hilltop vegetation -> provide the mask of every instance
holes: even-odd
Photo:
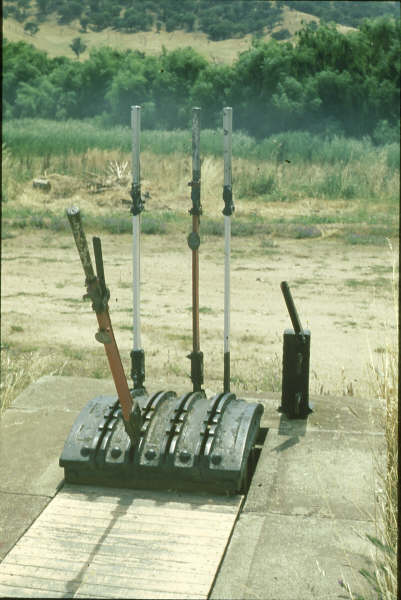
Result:
[[[400,18],[400,6],[398,2],[382,1],[357,1],[353,0],[349,1],[340,0],[342,1],[290,0],[282,3],[288,7],[317,17],[323,21],[328,22],[335,22],[346,26],[357,27],[362,24],[363,20],[367,18],[373,19],[385,16],[396,18]]]
[[[232,65],[212,64],[190,47],[169,52],[165,50],[158,56],[150,56],[138,51],[121,51],[107,47],[90,49],[89,58],[81,62],[64,57],[51,58],[23,42],[14,43],[4,40],[3,57],[7,66],[3,79],[3,116],[7,118],[38,117],[54,119],[69,119],[100,118],[103,126],[129,123],[129,107],[135,103],[143,105],[143,127],[150,129],[188,128],[191,106],[201,105],[203,127],[214,128],[220,124],[222,107],[227,104],[234,108],[235,127],[259,138],[284,131],[306,129],[316,133],[343,134],[359,137],[370,134],[377,142],[398,141],[400,61],[400,21],[384,18],[371,21],[367,20],[355,31],[340,33],[334,25],[306,26],[296,34],[296,43],[254,40],[250,49],[242,53]]]
[[[29,16],[40,23],[46,20],[50,15],[55,14],[59,24],[65,25],[78,20],[84,33],[88,28],[97,32],[109,27],[115,30],[130,33],[154,29],[159,32],[162,27],[168,32],[181,29],[189,32],[198,31],[206,33],[211,40],[219,40],[242,36],[248,33],[261,34],[265,29],[271,30],[280,19],[284,2],[256,1],[241,1],[228,3],[223,1],[205,0],[126,0],[86,0],[82,1],[74,0],[37,0],[35,8],[30,0],[6,0],[6,16],[12,16],[22,22]]]
[[[272,30],[282,22],[283,7],[286,7],[314,15],[327,22],[331,21],[345,25],[356,27],[361,24],[364,18],[373,18],[384,16],[399,17],[399,6],[397,2],[313,1],[283,1],[253,0],[229,2],[221,0],[51,0],[5,0],[3,11],[5,17],[11,16],[21,23],[26,22],[26,30],[33,35],[39,30],[40,24],[47,20],[51,15],[55,15],[58,23],[62,25],[79,22],[82,33],[90,30],[99,32],[107,28],[130,33],[164,29],[168,32],[179,30],[206,33],[209,39],[214,41],[241,37],[247,34],[261,35]],[[289,37],[288,31],[275,32],[281,40]]]

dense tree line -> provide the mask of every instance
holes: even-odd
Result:
[[[64,57],[49,58],[46,54],[23,42],[13,43],[4,40],[3,109],[5,118],[38,117],[61,119],[71,118],[80,119],[101,115],[103,124],[129,124],[129,109],[132,104],[141,104],[143,108],[143,123],[146,128],[168,129],[188,127],[191,105],[202,106],[202,122],[204,127],[216,127],[221,122],[221,110],[224,105],[233,105],[236,129],[242,129],[255,137],[264,137],[280,131],[305,129],[357,136],[370,135],[394,136],[399,122],[400,78],[400,22],[383,18],[365,22],[357,31],[345,34],[339,33],[334,25],[306,26],[298,33],[296,43],[254,40],[250,49],[240,54],[234,65],[210,64],[190,47],[169,52],[164,50],[159,56],[148,56],[138,51],[120,51],[107,47],[92,49],[87,60],[80,62]]]
[[[362,1],[350,0],[329,1],[303,0],[291,0],[282,2],[284,5],[302,12],[313,15],[326,22],[335,22],[346,26],[357,27],[367,18],[372,19],[384,16],[396,18],[400,18],[400,6],[399,2],[383,1],[372,1],[366,0]]]
[[[284,6],[317,16],[327,22],[331,21],[357,27],[364,18],[375,18],[381,16],[399,17],[399,3],[386,1],[304,1],[236,0],[230,2],[226,0],[36,0],[36,7],[31,0],[4,0],[3,16],[12,16],[21,22],[27,21],[27,31],[34,35],[41,25],[51,14],[55,14],[59,24],[64,25],[79,20],[82,33],[88,30],[99,31],[109,27],[122,32],[148,31],[155,27],[158,32],[162,27],[169,31],[180,30],[205,32],[212,41],[242,36],[249,33],[259,35],[270,31],[282,22],[282,10]]]
[[[163,27],[168,31],[183,29],[187,31],[204,31],[212,41],[242,36],[248,33],[259,34],[272,29],[281,20],[282,4],[281,0],[274,2],[267,0],[238,0],[234,2],[228,2],[224,0],[37,0],[36,9],[30,0],[4,0],[4,16],[11,16],[22,22],[29,18],[34,19],[39,24],[51,15],[55,14],[59,24],[64,25],[79,19],[82,32],[89,30],[100,31],[109,27],[122,32],[148,31],[155,27],[158,32]]]

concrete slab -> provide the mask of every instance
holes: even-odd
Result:
[[[367,533],[375,535],[374,520],[375,461],[383,456],[384,436],[380,428],[380,411],[353,398],[315,398],[314,413],[306,420],[290,420],[276,412],[280,397],[259,400],[266,406],[262,425],[269,429],[242,513],[237,523],[210,597],[214,600],[232,598],[275,600],[291,600],[345,598],[344,592],[337,582],[342,579],[351,585],[353,591],[361,594],[368,593],[363,578],[357,573],[360,568],[369,568],[372,547],[365,537]]]
[[[26,388],[13,403],[12,407],[5,412],[0,422],[1,427],[0,448],[0,491],[14,494],[25,493],[53,497],[63,479],[63,470],[59,467],[58,462],[65,440],[74,421],[81,409],[92,397],[102,394],[113,393],[114,389],[113,383],[108,380],[98,380],[86,378],[70,378],[45,376]]]
[[[348,582],[355,593],[363,593],[368,591],[361,576],[357,572],[359,568],[370,566],[368,558],[370,550],[369,543],[363,539],[366,533],[374,533],[372,523],[335,519],[329,519],[271,514],[265,515],[246,513],[240,516],[210,597],[213,600],[236,598],[264,600],[307,600],[312,599],[331,600],[348,597],[338,583],[340,579]]]
[[[16,494],[0,492],[0,561],[3,559],[16,542],[25,532],[50,501],[49,496],[44,496],[25,494]]]
[[[271,598],[277,600],[320,598],[342,598],[344,594],[336,581],[342,577],[352,584],[357,569],[365,566],[371,546],[364,540],[365,533],[374,533],[372,521],[374,495],[373,458],[380,454],[384,441],[380,425],[380,409],[371,402],[356,398],[311,397],[314,412],[305,421],[289,421],[277,411],[280,401],[280,394],[261,395],[250,393],[240,396],[261,401],[265,408],[262,425],[269,428],[263,450],[244,507],[226,551],[222,565],[216,576],[211,598]],[[63,479],[63,471],[58,465],[58,460],[71,425],[81,409],[92,397],[103,394],[115,395],[113,381],[82,378],[43,377],[21,394],[0,421],[0,509],[3,545],[0,549],[0,560],[56,494]],[[362,590],[363,579],[356,574],[356,591]]]
[[[51,417],[46,409],[27,409],[21,410],[16,409],[6,411],[1,420],[0,459],[0,491],[9,493],[30,494],[53,497],[63,479],[63,472],[58,466],[58,458],[63,446],[62,439],[66,436],[73,421],[73,413],[67,414],[59,410],[51,410]]]
[[[293,515],[362,520],[374,520],[374,456],[378,456],[384,444],[384,435],[377,433],[347,433],[335,431],[312,431],[302,435],[298,426],[294,425],[294,434],[281,435],[278,430],[270,429],[267,436],[244,508],[244,512],[275,513]]]
[[[309,431],[319,430],[317,431],[372,432],[379,432],[383,430],[381,409],[377,401],[351,396],[342,397],[328,396],[311,396],[309,403],[313,410],[306,421],[299,421],[289,420],[277,410],[281,403],[281,393],[275,393],[261,394],[253,392],[248,392],[240,396],[250,401],[256,401],[262,403],[265,409],[261,422],[262,427],[272,427],[284,434],[289,426],[292,433],[295,428],[305,431],[306,424]]]

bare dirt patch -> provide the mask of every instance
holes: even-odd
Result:
[[[323,238],[295,240],[280,239],[267,246],[259,236],[232,239],[232,332],[231,345],[233,390],[281,390],[282,333],[291,325],[280,289],[280,281],[288,280],[303,326],[311,329],[311,392],[323,394],[352,394],[362,396],[369,394],[367,366],[371,354],[377,358],[396,328],[392,284],[392,256],[387,247],[347,245],[338,240]],[[16,233],[2,243],[2,345],[17,351],[38,351],[61,356],[59,361],[70,360],[77,374],[100,376],[107,374],[107,364],[102,346],[95,340],[96,320],[89,304],[82,301],[84,277],[71,234],[36,231]],[[142,341],[146,356],[147,385],[150,391],[167,387],[178,390],[189,387],[189,360],[185,357],[191,350],[191,255],[184,236],[175,234],[171,236],[142,236]],[[205,355],[205,387],[209,390],[221,389],[223,366],[223,239],[212,237],[202,237],[200,252],[200,302],[201,348]],[[130,235],[102,234],[102,239],[107,283],[111,289],[110,312],[127,375],[130,369],[129,354],[132,347],[132,241]]]

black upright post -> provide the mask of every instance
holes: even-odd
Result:
[[[309,406],[309,381],[310,359],[310,341],[311,335],[309,329],[303,329],[290,292],[287,282],[281,282],[281,288],[294,329],[285,329],[283,339],[283,361],[282,384],[282,403],[279,409],[282,412],[290,419],[302,419],[307,417],[313,411]]]

